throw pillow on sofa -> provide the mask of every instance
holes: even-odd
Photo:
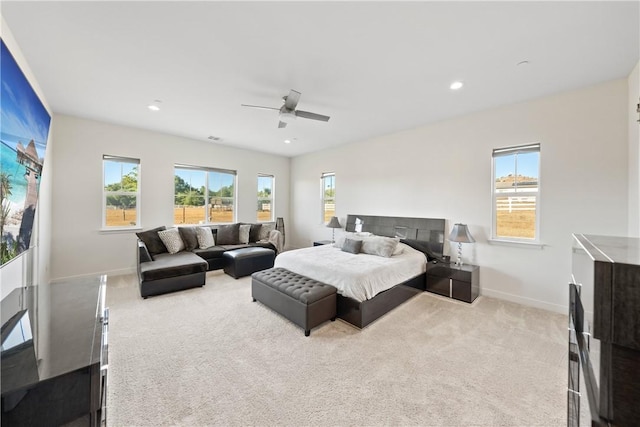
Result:
[[[261,227],[259,237],[259,241],[267,241],[269,238],[270,232],[274,230],[275,228],[275,223],[263,223]]]
[[[178,227],[180,235],[184,243],[186,251],[192,251],[200,246],[197,237],[196,231],[196,227],[190,226],[188,227]]]
[[[215,246],[215,241],[213,236],[212,229],[208,227],[197,227],[196,230],[198,245],[200,249],[206,249],[210,247]]]
[[[158,254],[168,252],[166,247],[158,235],[158,232],[166,230],[166,226],[161,226],[159,227],[145,231],[136,233],[137,237],[146,245],[147,249],[151,256]]]
[[[170,254],[174,254],[185,249],[184,243],[177,228],[173,228],[158,232],[159,237],[162,241]]]
[[[249,241],[250,243],[254,243],[260,240],[260,233],[262,226],[262,224],[250,224],[250,228]]]
[[[237,224],[220,225],[217,230],[217,234],[216,243],[219,245],[234,245],[239,243],[239,232],[240,224],[236,223]]]
[[[239,243],[244,244],[248,244],[250,240],[250,233],[251,225],[247,224],[241,224],[239,228]]]

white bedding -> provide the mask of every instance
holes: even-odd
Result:
[[[398,243],[403,247],[402,253],[389,258],[361,253],[357,254],[348,253],[330,245],[324,245],[288,251],[281,253],[276,257],[274,267],[284,268],[296,273],[334,286],[341,295],[362,301],[372,298],[377,294],[426,271],[426,258],[424,254],[402,243]]]

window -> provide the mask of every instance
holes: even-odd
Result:
[[[139,208],[139,180],[140,160],[115,156],[103,155],[103,214],[102,227],[107,229],[112,228],[130,228],[138,226]]]
[[[274,176],[259,174],[258,179],[257,206],[257,222],[270,222],[274,220],[273,206],[274,200],[273,190],[274,184]]]
[[[329,173],[323,173],[321,177],[322,205],[322,222],[330,222],[331,217],[335,216],[335,173],[331,172]]]
[[[175,187],[174,192],[174,224],[183,224],[224,223],[235,223],[235,191],[236,171],[210,168],[195,167],[176,164],[174,178]]]
[[[506,148],[493,150],[493,223],[492,238],[497,239],[538,242],[539,238],[539,194],[540,143],[523,146]]]

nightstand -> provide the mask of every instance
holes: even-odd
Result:
[[[328,244],[332,244],[333,242],[329,240],[321,240],[319,241],[315,241],[313,242],[313,246],[319,246]]]
[[[464,264],[458,267],[454,264],[442,263],[430,263],[427,264],[426,277],[426,290],[434,293],[470,303],[474,301],[479,294],[479,267],[474,265]]]

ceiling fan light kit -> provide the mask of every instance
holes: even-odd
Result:
[[[284,105],[280,108],[243,104],[240,106],[255,108],[273,110],[279,110],[279,121],[278,128],[283,128],[287,126],[287,124],[299,117],[314,120],[327,122],[330,118],[329,116],[319,114],[295,109],[298,103],[301,93],[291,89],[289,94],[283,97]]]

